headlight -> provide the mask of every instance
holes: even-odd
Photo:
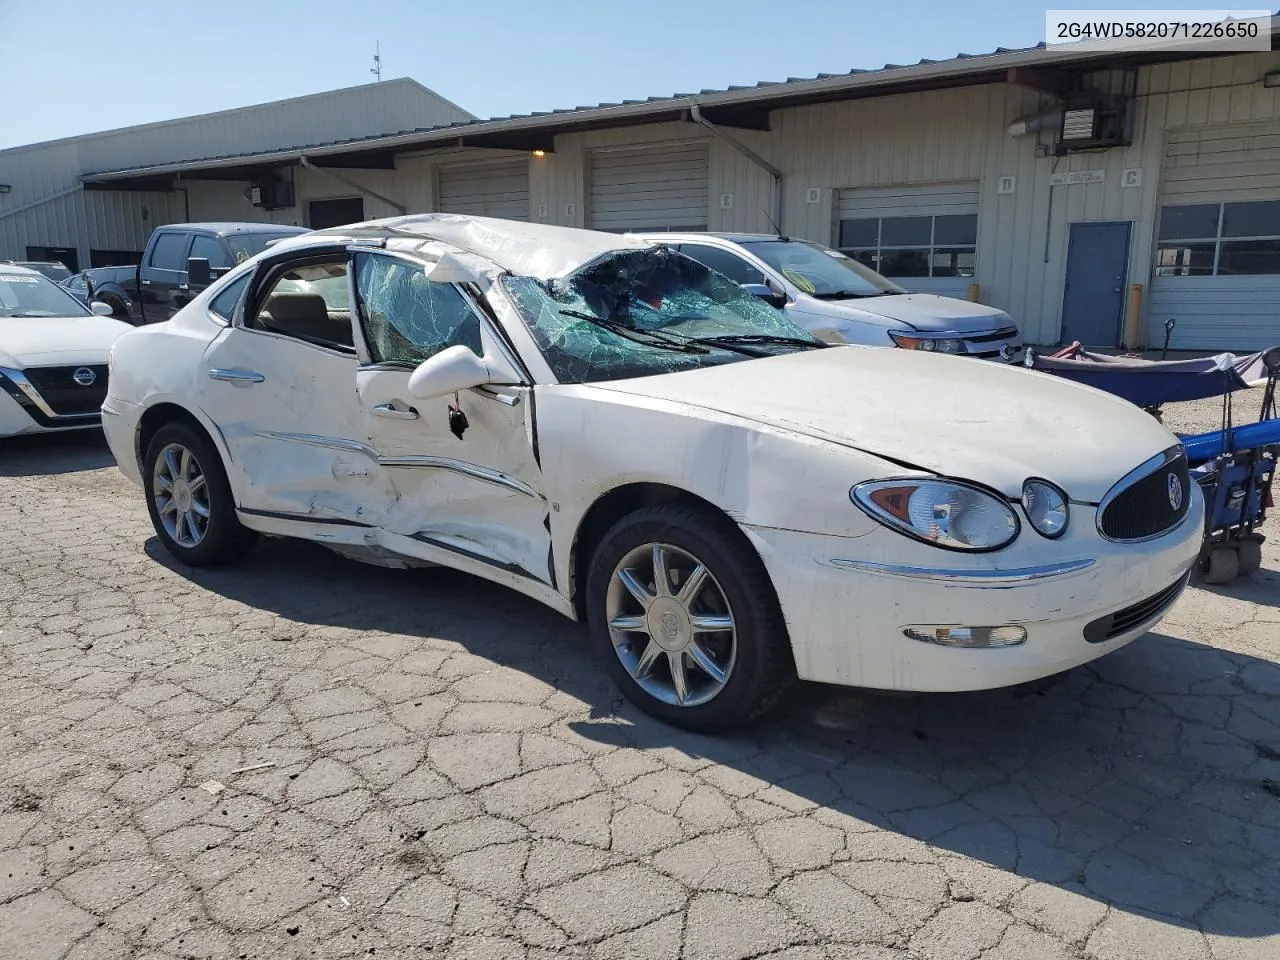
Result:
[[[964,344],[962,340],[951,338],[937,338],[923,337],[913,333],[890,331],[889,336],[899,348],[951,354],[959,354],[964,353]]]
[[[910,478],[863,483],[850,490],[851,499],[873,518],[909,536],[946,548],[970,551],[999,550],[1017,537],[1020,527],[1017,515],[1004,500],[977,487],[958,481]]]
[[[1064,533],[1067,527],[1069,516],[1067,499],[1064,493],[1047,481],[1032,479],[1024,482],[1022,502],[1030,523],[1037,532],[1050,539],[1056,539]]]

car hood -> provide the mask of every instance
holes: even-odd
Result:
[[[596,384],[597,388],[701,407],[843,445],[929,472],[983,483],[1017,499],[1026,478],[1041,477],[1061,486],[1075,501],[1097,503],[1125,473],[1178,441],[1151,416],[1119,398],[1042,373],[963,358],[854,346],[841,346],[670,374]]]
[[[94,316],[55,318],[0,317],[0,364],[19,367],[85,363],[106,364],[112,343],[123,333],[134,328],[113,318]]]
[[[924,332],[943,332],[952,331],[963,334],[988,332],[1014,326],[1012,319],[1003,311],[978,303],[930,294],[915,293],[833,301],[819,301],[824,311],[830,310],[836,313],[867,314],[897,321],[905,326]]]

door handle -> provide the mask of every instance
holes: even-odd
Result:
[[[180,284],[177,289],[181,291],[187,291],[189,288],[188,284]]]
[[[419,418],[419,412],[414,408],[400,409],[389,403],[377,405],[373,409],[373,414],[380,416],[394,419],[407,420],[414,420]]]
[[[141,280],[141,285],[144,286],[150,286],[152,285],[152,281],[144,279],[145,280]]]
[[[264,382],[265,378],[260,372],[242,370],[213,368],[208,371],[208,375],[211,379],[235,383],[259,383]]]

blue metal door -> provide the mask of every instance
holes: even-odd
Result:
[[[1071,223],[1062,317],[1063,343],[1078,341],[1086,347],[1116,347],[1120,342],[1125,299],[1124,294],[1131,224],[1126,222]]]

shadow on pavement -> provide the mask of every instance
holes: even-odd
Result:
[[[1008,691],[950,695],[888,696],[803,684],[793,707],[774,724],[727,737],[694,735],[653,721],[624,700],[608,679],[584,629],[518,594],[451,570],[383,570],[350,562],[306,542],[265,541],[241,566],[193,571],[176,564],[153,537],[145,548],[153,558],[209,590],[302,623],[384,631],[456,641],[472,654],[527,673],[590,705],[590,718],[570,724],[582,737],[619,746],[674,749],[720,766],[756,791],[764,784],[785,792],[793,809],[816,805],[847,815],[846,828],[865,839],[868,860],[933,859],[923,844],[981,862],[968,868],[975,886],[997,891],[1010,873],[1173,924],[1236,937],[1260,937],[1280,933],[1280,664],[1156,633],[1038,692]]]
[[[6,477],[58,475],[100,469],[116,465],[101,430],[96,429],[4,438],[0,438],[0,476]]]

